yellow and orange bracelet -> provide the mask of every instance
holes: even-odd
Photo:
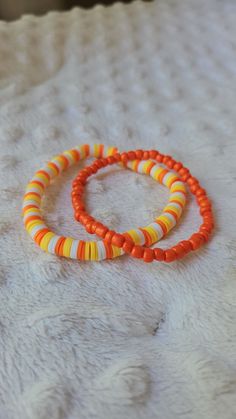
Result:
[[[73,259],[99,261],[116,257],[128,252],[133,257],[143,259],[146,263],[154,260],[168,262],[181,258],[189,252],[198,248],[207,241],[213,227],[213,218],[211,204],[206,195],[206,191],[201,187],[199,183],[182,164],[167,156],[161,154],[155,150],[148,151],[138,150],[120,154],[115,147],[106,147],[100,143],[92,146],[85,144],[66,151],[52,159],[41,169],[37,171],[27,186],[23,201],[23,213],[25,228],[33,239],[44,251]],[[130,230],[122,234],[110,230],[100,222],[97,221],[86,212],[82,197],[87,178],[95,173],[100,169],[111,164],[120,164],[139,173],[147,174],[170,189],[169,201],[162,214],[158,217],[148,226]],[[98,235],[103,240],[95,241],[85,241],[69,237],[59,236],[48,228],[42,217],[41,204],[46,188],[54,179],[70,166],[88,157],[95,157],[97,160],[89,166],[81,170],[72,185],[72,203],[74,208],[76,220],[81,222],[89,233]],[[182,241],[171,248],[164,250],[160,248],[152,249],[148,247],[157,242],[175,226],[179,219],[186,202],[187,184],[195,196],[200,207],[200,212],[203,218],[203,222],[198,232],[194,234],[187,240]],[[165,165],[168,169],[162,167],[161,163]]]

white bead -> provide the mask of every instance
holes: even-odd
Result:
[[[154,165],[156,166],[153,166],[150,172],[150,176],[154,179],[156,180],[156,173],[158,169],[160,169],[161,166],[156,164]]]
[[[143,232],[139,229],[135,229],[135,230],[138,235],[140,240],[139,241],[140,245],[146,244],[145,243],[145,236]]]
[[[166,173],[162,180],[162,183],[166,186],[168,187],[168,181],[172,176],[173,178],[173,173],[168,172],[170,173]]]
[[[173,225],[176,225],[176,219],[175,218],[172,214],[165,212],[161,215],[163,215],[169,219]]]
[[[105,246],[103,242],[104,241],[99,241],[97,242],[98,256],[98,260],[101,260],[99,261],[106,259],[106,251]]]
[[[73,241],[70,251],[70,258],[75,259],[77,259],[77,252],[80,241],[81,240],[73,240]]]
[[[34,205],[38,208],[40,207],[40,203],[32,199],[26,199],[28,198],[24,199],[22,208],[23,208],[29,205]]]
[[[55,248],[58,240],[61,236],[56,235],[52,237],[48,244],[48,252],[51,253],[55,254]]]
[[[154,222],[154,223],[149,224],[147,227],[150,227],[155,230],[158,236],[158,240],[162,238],[164,234],[162,229],[160,225],[159,224]]]
[[[33,227],[29,233],[32,238],[34,238],[35,234],[44,229],[48,227],[46,225],[42,223],[42,224],[37,225]]]

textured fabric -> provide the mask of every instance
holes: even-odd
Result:
[[[1,223],[0,321],[1,339],[0,364],[0,419],[105,419],[180,419],[234,419],[236,414],[236,262],[235,219],[236,197],[235,182],[236,122],[235,99],[236,4],[234,0],[158,0],[152,3],[115,4],[107,9],[100,6],[88,11],[76,9],[66,13],[51,13],[41,18],[27,16],[13,24],[0,23],[0,57]],[[148,265],[125,257],[100,263],[81,263],[58,258],[42,252],[27,235],[22,226],[21,203],[26,183],[47,159],[77,144],[94,141],[117,145],[120,149],[157,148],[184,162],[206,187],[213,202],[216,220],[215,234],[207,246],[180,262],[168,265],[155,263]],[[87,205],[91,212],[110,226],[121,231],[150,222],[162,209],[168,199],[168,191],[147,177],[113,167],[90,179],[86,194]],[[70,199],[71,181],[78,169],[72,168],[51,186],[44,203],[45,217],[49,225],[59,233],[87,238],[83,228],[73,221]],[[187,237],[199,227],[200,219],[194,202],[191,198],[180,224],[162,243],[167,246]]]

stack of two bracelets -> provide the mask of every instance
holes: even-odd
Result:
[[[106,259],[112,259],[125,253],[134,258],[138,258],[148,263],[154,261],[169,263],[182,258],[190,252],[195,251],[208,241],[214,225],[212,206],[205,189],[201,186],[199,182],[182,163],[174,160],[171,156],[162,154],[156,150],[138,150],[119,153],[115,147],[106,147],[101,144],[89,145],[85,144],[66,151],[52,159],[41,169],[37,171],[27,186],[23,201],[23,215],[25,228],[34,241],[44,251],[68,258],[84,261],[100,261]],[[147,174],[160,183],[168,187],[170,191],[169,200],[161,215],[148,225],[122,233],[115,232],[87,213],[83,199],[83,194],[88,178],[96,173],[101,169],[114,163],[142,174]],[[42,200],[46,189],[55,178],[68,168],[84,159],[95,157],[92,164],[80,170],[73,182],[71,196],[75,219],[83,225],[88,233],[97,235],[101,240],[95,241],[85,241],[70,237],[60,236],[53,232],[44,222],[41,207]],[[194,233],[186,240],[181,241],[170,248],[164,249],[158,247],[154,248],[150,247],[168,233],[177,223],[185,206],[188,190],[193,194],[199,207],[202,221],[198,231]]]

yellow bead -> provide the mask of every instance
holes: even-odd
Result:
[[[36,195],[33,193],[27,193],[27,196],[24,197],[24,202],[27,202],[28,200],[32,200],[38,203],[42,202],[41,201],[41,197]]]
[[[49,232],[45,234],[40,243],[40,247],[43,248],[41,249],[47,252],[48,250],[48,245],[50,241],[55,235],[54,233],[50,232]]]
[[[149,160],[148,160],[144,162],[143,167],[142,169],[143,173],[148,173],[148,169],[149,170],[151,164],[152,166],[153,162]]]
[[[164,215],[162,215],[156,219],[162,221],[165,225],[167,229],[168,232],[173,226],[173,225],[169,219],[169,218]]]
[[[97,246],[96,242],[91,242],[90,245],[90,258],[92,261],[96,261],[97,259]]]
[[[177,182],[178,178],[177,176],[173,174],[174,175],[170,176],[166,182],[167,187],[170,188],[172,183],[176,180]]]
[[[32,220],[34,221],[30,221],[27,225],[26,230],[30,233],[33,228],[38,225],[42,225],[43,227],[43,221],[41,220]]]
[[[99,156],[99,144],[94,144],[94,157],[98,158]]]
[[[112,246],[112,250],[113,258],[117,257],[121,255],[121,249],[117,247],[112,245],[111,248]]]
[[[128,231],[125,233],[129,233],[127,234],[131,237],[135,244],[141,244],[141,239],[140,235],[137,231],[136,229],[132,229]]]
[[[156,231],[151,227],[146,227],[142,229],[146,231],[147,231],[151,238],[153,244],[154,243],[157,241],[158,241],[158,235]]]
[[[173,193],[177,191],[182,191],[186,193],[186,188],[184,184],[183,183],[181,184],[175,185],[175,183],[171,186],[170,191],[172,193]]]
[[[36,172],[35,175],[35,177],[39,178],[39,182],[41,180],[46,187],[50,182],[50,181],[46,175],[45,174]]]
[[[165,212],[169,210],[173,211],[177,216],[179,218],[182,212],[182,208],[178,208],[173,205],[169,204],[164,208],[163,212]]]
[[[108,146],[107,151],[106,155],[108,156],[111,156],[117,152],[117,148],[115,147],[109,147]]]
[[[154,172],[153,178],[156,180],[158,180],[159,175],[160,176],[164,169],[162,167],[158,167]]]
[[[84,260],[90,260],[90,242],[87,241],[85,244]]]
[[[35,188],[37,189],[39,194],[43,194],[44,192],[44,188],[40,185],[39,184],[32,181],[33,182],[30,182],[27,186],[26,191],[32,189],[30,188]]]
[[[69,237],[67,237],[63,245],[63,256],[66,257],[70,257],[70,252],[73,241],[73,239]]]

